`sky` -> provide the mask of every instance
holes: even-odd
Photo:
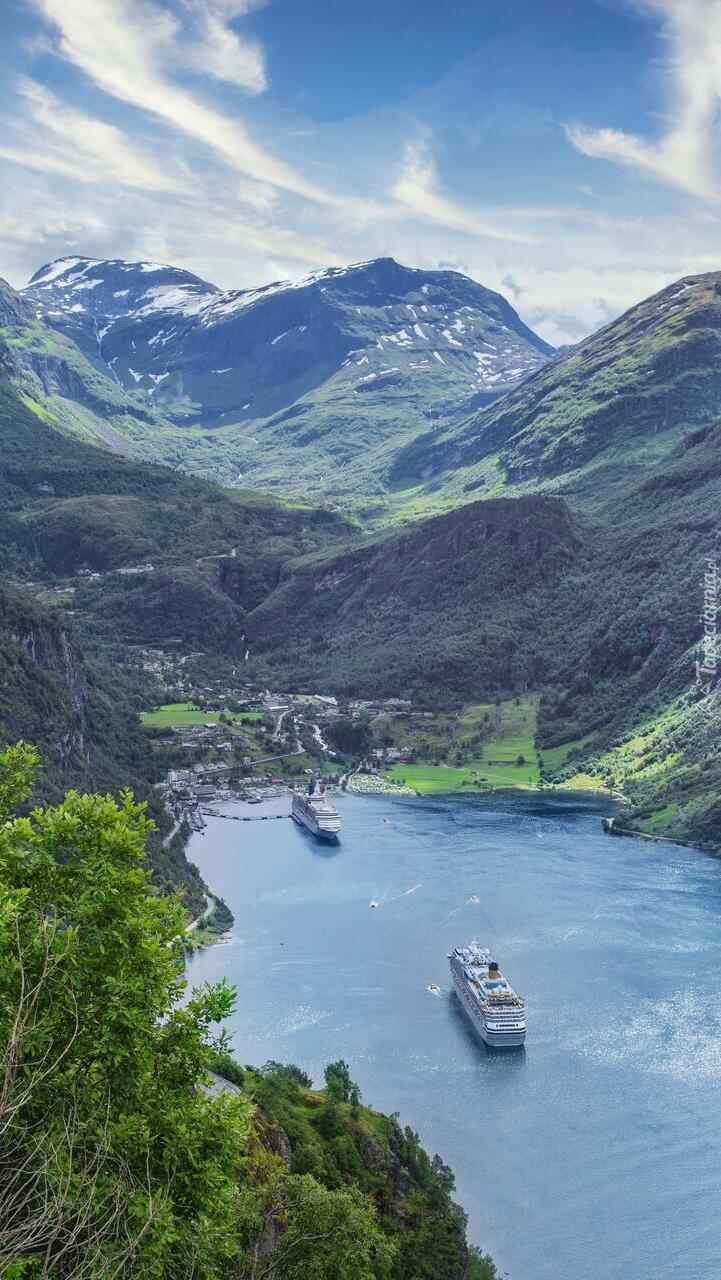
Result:
[[[64,255],[142,259],[179,265],[226,289],[303,276],[314,269],[389,255],[412,267],[457,269],[507,296],[527,323],[553,344],[572,343],[679,276],[721,268],[721,0],[295,0],[0,0],[0,274],[18,288],[43,264]]]

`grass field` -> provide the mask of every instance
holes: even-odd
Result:
[[[544,748],[541,753],[545,771],[552,771],[564,765],[570,752],[576,748],[584,747],[592,741],[596,734],[592,732],[579,739],[551,748]]]
[[[141,713],[141,722],[146,725],[157,727],[168,727],[178,725],[188,725],[212,723],[218,723],[220,712],[203,711],[194,703],[185,703],[167,704],[157,707],[153,711]],[[234,721],[241,721],[249,723],[261,721],[263,717],[262,712],[242,712],[238,713],[229,713]]]
[[[167,727],[175,725],[186,725],[210,723],[218,723],[219,713],[201,711],[195,703],[185,702],[187,703],[166,704],[156,708],[152,711],[141,714],[141,722],[149,726],[162,727]]]
[[[498,704],[476,704],[465,706],[451,730],[451,753],[456,747],[467,756],[462,765],[422,763],[396,766],[386,776],[394,781],[404,782],[422,794],[444,793],[480,790],[490,787],[537,787],[539,782],[538,757],[534,746],[538,699],[536,694],[526,698]],[[522,756],[523,764],[516,763]]]
[[[482,760],[475,765],[468,767],[420,764],[416,765],[399,765],[384,775],[392,781],[406,784],[421,794],[448,793],[482,790],[487,788],[534,787],[538,785],[538,767],[492,766]]]

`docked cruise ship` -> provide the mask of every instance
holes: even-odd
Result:
[[[472,942],[468,946],[455,948],[450,955],[451,976],[458,999],[476,1034],[489,1046],[516,1047],[524,1044],[526,1035],[525,1004],[501,973],[490,951]]]
[[[323,840],[337,841],[341,828],[341,821],[336,809],[330,802],[322,787],[316,791],[312,782],[307,793],[294,795],[292,803],[292,816],[295,821],[304,826],[316,837]]]

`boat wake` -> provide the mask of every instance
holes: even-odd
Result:
[[[396,901],[412,894],[423,885],[423,881],[417,883],[409,888],[398,893],[389,893],[382,896],[377,894],[370,900],[369,905],[373,910],[384,904]]]

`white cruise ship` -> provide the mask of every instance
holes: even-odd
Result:
[[[341,828],[341,821],[336,809],[327,798],[323,787],[316,791],[312,782],[307,794],[295,794],[292,803],[292,816],[295,821],[304,826],[317,838],[329,841],[337,841]]]
[[[526,1034],[525,1003],[502,974],[490,951],[472,942],[468,946],[455,948],[450,955],[451,976],[456,994],[467,1017],[477,1035],[489,1046],[504,1047],[516,1047],[524,1045]]]

